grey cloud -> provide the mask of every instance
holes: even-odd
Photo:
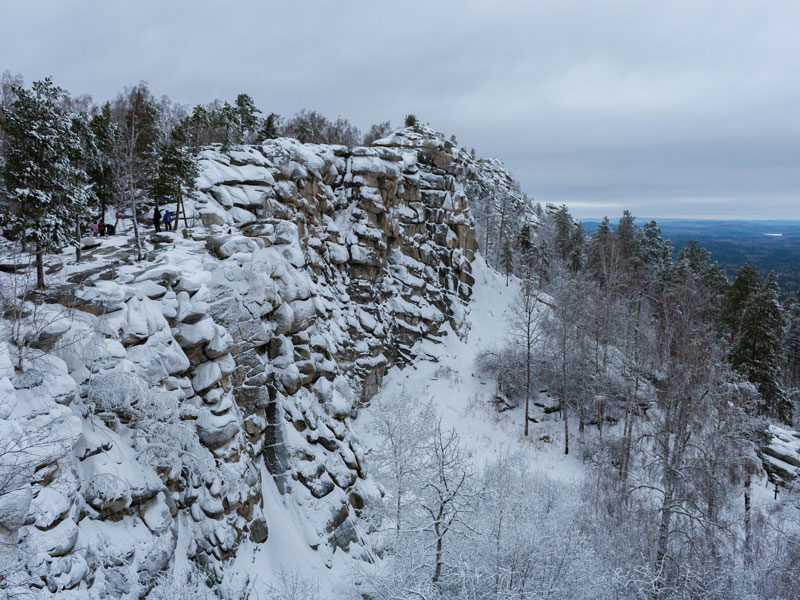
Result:
[[[800,36],[796,36],[800,5],[787,1],[718,0],[654,2],[553,0],[480,2],[470,1],[387,2],[307,0],[303,2],[126,2],[64,1],[6,3],[0,10],[0,67],[23,73],[28,81],[50,74],[73,93],[89,92],[99,99],[110,97],[123,87],[147,79],[153,90],[185,103],[207,102],[216,97],[231,98],[239,91],[249,91],[263,109],[289,115],[304,107],[347,117],[363,128],[389,118],[396,124],[411,111],[480,153],[504,159],[529,193],[541,201],[571,204],[578,215],[598,216],[622,206],[650,216],[800,217],[798,156],[800,83]]]

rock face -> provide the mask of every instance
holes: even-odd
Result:
[[[387,367],[412,363],[422,340],[437,340],[448,329],[464,334],[465,312],[471,293],[474,234],[463,185],[476,171],[437,136],[405,129],[369,148],[305,145],[289,139],[273,140],[261,146],[201,152],[198,198],[186,203],[195,227],[149,261],[120,269],[112,281],[106,274],[86,275],[81,286],[61,289],[56,297],[76,311],[47,345],[45,376],[34,381],[14,376],[9,359],[0,366],[0,432],[36,431],[51,422],[66,423],[52,454],[40,458],[16,494],[2,498],[0,533],[28,553],[19,571],[47,593],[76,593],[99,598],[143,597],[169,564],[195,565],[221,597],[237,598],[248,583],[247,574],[226,569],[241,550],[269,540],[270,514],[264,514],[265,472],[306,521],[306,542],[320,553],[347,552],[358,558],[365,550],[359,511],[378,496],[364,468],[364,454],[348,423],[379,388]],[[10,345],[0,348],[0,358],[9,356]]]
[[[471,264],[475,249],[474,232],[462,185],[468,170],[439,138],[404,130],[368,149],[307,145],[286,139],[227,153],[210,150],[201,153],[200,196],[195,207],[208,227],[207,249],[220,259],[221,276],[209,290],[212,318],[233,335],[234,395],[242,412],[244,429],[256,455],[262,455],[281,492],[307,497],[323,542],[345,550],[357,540],[356,509],[373,494],[365,483],[362,449],[349,431],[348,422],[379,388],[387,366],[414,361],[417,341],[440,337],[446,324],[461,333],[472,283]]]

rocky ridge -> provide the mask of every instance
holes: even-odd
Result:
[[[25,342],[0,344],[0,427],[23,445],[47,447],[19,478],[18,490],[0,498],[0,534],[21,559],[14,576],[58,597],[143,597],[170,564],[175,571],[195,565],[221,597],[240,597],[248,577],[225,566],[268,539],[270,515],[262,513],[264,477],[271,477],[307,522],[305,541],[328,561],[335,551],[368,557],[359,514],[364,505],[380,498],[365,469],[364,454],[348,423],[378,389],[387,366],[412,364],[424,339],[435,340],[449,329],[464,334],[475,240],[463,186],[482,172],[433,132],[404,129],[368,148],[306,145],[290,139],[273,140],[261,146],[203,150],[198,196],[187,204],[186,232],[151,236],[147,262],[117,267],[125,252],[103,247],[70,280],[81,283],[56,289],[44,307]],[[14,354],[23,351],[25,371],[14,370]]]

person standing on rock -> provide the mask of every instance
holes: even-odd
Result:
[[[156,233],[159,233],[160,231],[161,220],[162,216],[159,210],[158,205],[155,205],[153,213],[153,221]]]
[[[172,217],[169,210],[165,210],[163,216],[164,226],[165,224],[165,230],[170,231],[171,229],[171,225]]]

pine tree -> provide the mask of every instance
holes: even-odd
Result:
[[[677,278],[691,276],[703,285],[709,297],[710,305],[710,310],[717,311],[725,300],[723,296],[727,293],[728,285],[724,272],[717,262],[711,262],[711,253],[706,249],[698,245],[695,240],[690,240],[687,246],[680,249],[672,269],[667,273],[663,273],[663,277],[670,277]]]
[[[786,301],[784,305],[784,313],[787,323],[784,333],[784,338],[783,343],[785,356],[784,377],[783,381],[785,389],[790,390],[798,390],[800,387],[800,290]]]
[[[778,300],[778,288],[774,273],[770,273],[766,280],[746,299],[738,329],[738,335],[730,354],[731,366],[757,386],[764,402],[763,411],[767,414],[778,418],[785,422],[791,422],[791,405],[781,384],[782,376],[783,351],[782,342],[786,322]]]
[[[72,162],[83,150],[81,139],[73,127],[73,120],[61,106],[65,92],[53,84],[49,77],[42,81],[34,82],[30,90],[16,89],[17,98],[4,118],[4,130],[6,134],[5,153],[6,162],[4,170],[8,188],[9,203],[2,212],[3,221],[25,241],[35,245],[37,274],[37,287],[44,288],[43,254],[77,242],[70,233],[76,217],[85,214],[90,197],[87,174]]]
[[[407,127],[413,128],[415,129],[419,127],[419,121],[416,115],[412,114],[407,114],[404,119],[404,126]]]
[[[728,330],[732,340],[739,336],[745,310],[751,298],[762,286],[761,277],[756,268],[747,263],[739,269],[734,280],[727,291],[720,314],[720,321]]]
[[[573,273],[577,274],[584,267],[586,244],[586,231],[581,223],[576,223],[570,235],[569,246],[568,264]]]
[[[564,263],[567,263],[572,249],[571,242],[571,236],[574,225],[572,217],[569,213],[566,205],[561,205],[553,217],[555,225],[555,235],[554,244],[558,255]]]
[[[647,282],[651,283],[659,278],[668,267],[671,260],[672,252],[672,248],[668,241],[664,240],[661,236],[661,229],[655,220],[651,220],[645,224],[639,237],[638,250],[638,260],[646,271],[645,276]]]
[[[609,282],[609,271],[612,261],[613,251],[612,247],[613,243],[613,234],[608,217],[605,217],[601,222],[592,236],[590,241],[587,259],[587,267],[592,275],[596,278],[601,287],[605,287]]]
[[[183,197],[192,194],[196,188],[195,183],[199,173],[197,163],[194,157],[187,147],[180,144],[187,140],[187,134],[179,127],[173,133],[171,143],[163,143],[159,144],[157,155],[157,166],[149,186],[149,191],[152,198],[156,200],[156,205],[160,202],[176,202],[175,221],[176,228]],[[185,213],[184,214],[184,222],[188,225]]]
[[[259,140],[263,141],[280,137],[280,117],[275,113],[271,113],[264,119],[262,127],[258,136]]]
[[[255,132],[259,122],[259,118],[257,115],[261,113],[261,110],[257,108],[252,98],[247,94],[242,93],[236,97],[234,111],[238,130],[237,133],[237,143],[243,143],[247,135]]]
[[[627,210],[625,210],[614,231],[614,235],[619,246],[622,260],[626,262],[629,271],[634,271],[638,268],[639,242],[639,229],[635,222],[635,217]]]
[[[120,170],[117,160],[119,153],[119,131],[112,114],[111,106],[108,102],[103,105],[99,113],[93,116],[90,122],[90,126],[93,132],[98,153],[97,160],[90,164],[87,172],[93,184],[93,188],[99,202],[101,215],[104,220],[107,206],[113,206],[121,196],[121,187]]]
[[[207,130],[210,125],[210,116],[208,111],[203,105],[196,105],[193,109],[191,115],[189,115],[185,123],[185,130],[187,133],[187,142],[195,149],[209,142],[207,138]]]
[[[85,218],[85,212],[90,209],[95,210],[98,204],[98,198],[91,177],[87,174],[98,166],[100,159],[100,154],[95,134],[91,126],[89,117],[86,111],[70,115],[72,132],[80,143],[72,147],[68,157],[75,168],[73,173],[76,178],[73,182],[75,194],[81,196],[80,201],[84,206],[84,211],[74,212],[76,260],[80,263],[81,257],[82,235],[81,223]]]

